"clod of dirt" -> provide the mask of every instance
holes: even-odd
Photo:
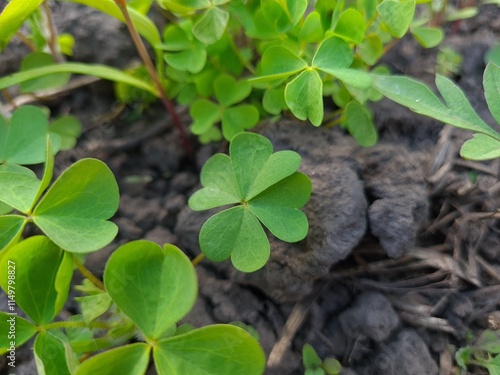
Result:
[[[424,173],[421,160],[418,155],[411,154],[402,146],[391,146],[382,143],[372,148],[359,152],[360,162],[364,165],[363,176],[367,192],[373,201],[368,210],[368,218],[371,233],[378,238],[385,252],[391,257],[398,257],[402,255],[415,244],[415,240],[419,229],[426,220],[429,203],[425,186]]]
[[[342,312],[339,317],[340,324],[345,334],[354,339],[363,335],[369,337],[377,342],[385,341],[396,329],[400,323],[398,315],[392,307],[392,306],[385,296],[377,292],[364,292],[357,297],[352,307]]]
[[[412,329],[405,329],[398,333],[394,341],[387,345],[382,346],[378,352],[372,360],[368,361],[371,365],[358,372],[359,374],[374,375],[434,375],[438,374],[438,367],[430,354],[426,345],[417,332]]]

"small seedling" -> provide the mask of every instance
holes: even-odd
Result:
[[[440,75],[436,75],[436,85],[445,102],[444,104],[425,84],[411,78],[403,76],[392,76],[372,75],[373,87],[390,99],[416,112],[459,128],[474,132],[473,138],[465,142],[460,151],[461,156],[467,159],[478,160],[486,160],[500,157],[500,134],[485,123],[477,114],[460,88],[447,78]],[[493,118],[500,124],[500,67],[490,62],[485,69],[483,80],[486,101]]]
[[[500,333],[497,331],[485,330],[479,337],[474,344],[461,348],[456,352],[455,357],[457,363],[462,369],[466,371],[469,365],[474,365],[481,366],[487,369],[490,375],[500,375]]]
[[[311,345],[306,343],[302,350],[302,359],[305,370],[305,375],[339,375],[342,370],[342,366],[339,361],[332,357],[327,358],[323,361],[318,355],[315,350]]]
[[[189,200],[189,206],[195,210],[205,210],[222,206],[235,205],[216,214],[206,221],[200,232],[199,239],[201,249],[208,258],[214,261],[222,261],[230,258],[236,268],[245,272],[252,272],[264,266],[270,256],[270,245],[262,224],[276,237],[287,242],[297,242],[306,237],[308,230],[307,216],[299,209],[307,203],[311,193],[311,181],[307,176],[297,171],[301,162],[300,156],[292,151],[280,151],[273,154],[273,148],[271,142],[262,136],[250,133],[242,133],[234,137],[230,145],[230,155],[218,154],[211,157],[204,165],[201,174],[202,189],[194,193]]]

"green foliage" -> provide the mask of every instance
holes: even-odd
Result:
[[[338,360],[334,358],[327,358],[323,361],[318,355],[315,350],[311,345],[306,343],[303,347],[302,352],[302,359],[305,370],[305,375],[323,375],[327,374],[332,375],[338,375],[342,372],[342,367]]]
[[[2,50],[8,43],[31,13],[37,9],[44,0],[11,0],[0,15],[0,50]]]
[[[43,76],[22,82],[20,85],[21,91],[25,93],[30,93],[46,89],[58,88],[67,84],[70,78],[70,73],[58,73]],[[42,52],[36,52],[28,55],[22,61],[20,72],[24,72],[46,66],[53,66],[56,64],[52,55]]]
[[[475,133],[473,138],[469,140],[462,146],[461,153],[462,157],[474,160],[482,160],[500,157],[500,134],[490,127],[478,116],[461,90],[449,79],[439,75],[436,78],[436,84],[445,104],[424,84],[408,77],[400,76],[389,76],[373,75],[373,87],[392,100],[407,107],[413,111],[436,119],[443,122]],[[500,67],[490,62],[485,70],[483,82],[486,100],[491,113],[498,123],[500,119]]]
[[[14,263],[16,271],[15,276],[15,281],[10,283],[7,272],[3,273],[0,279],[0,284],[7,294],[10,285],[15,287],[15,301],[36,324],[41,325],[51,322],[63,307],[68,297],[69,285],[73,271],[71,255],[63,251],[45,236],[35,236],[21,242],[10,249],[0,262],[0,269],[5,270],[9,269],[8,265]]]
[[[311,183],[308,177],[297,171],[301,161],[300,156],[292,151],[280,151],[273,154],[273,148],[269,140],[257,134],[243,133],[234,137],[230,146],[230,156],[218,154],[210,158],[203,167],[201,174],[201,182],[204,188],[196,192],[189,200],[190,207],[195,210],[207,210],[215,207],[238,204],[237,206],[221,211],[210,218],[202,227],[199,238],[201,249],[210,260],[219,261],[231,258],[233,265],[238,269],[245,272],[252,272],[262,267],[269,257],[270,246],[262,224],[274,235],[283,241],[294,242],[302,240],[307,235],[308,223],[305,214],[299,210],[308,200],[311,193]]]
[[[487,369],[490,375],[500,375],[500,335],[498,331],[484,330],[474,343],[465,347],[459,349],[455,354],[455,359],[457,363],[462,369],[467,370],[468,365],[474,365],[481,366]]]

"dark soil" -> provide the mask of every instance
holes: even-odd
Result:
[[[500,209],[500,160],[482,163],[460,160],[458,147],[471,135],[417,115],[387,100],[372,105],[381,137],[378,145],[364,150],[339,128],[321,129],[286,118],[276,123],[263,123],[257,130],[271,139],[276,149],[296,149],[303,157],[302,171],[312,177],[313,195],[305,210],[310,222],[309,237],[297,244],[284,243],[271,237],[272,257],[262,270],[247,275],[234,270],[229,262],[218,264],[204,260],[197,268],[200,293],[197,303],[185,320],[197,326],[242,321],[255,327],[268,358],[267,374],[302,374],[301,362],[301,347],[306,343],[312,344],[321,357],[334,356],[345,366],[344,374],[419,375],[454,374],[456,370],[452,349],[466,345],[469,332],[476,336],[488,326],[488,315],[500,309],[500,220],[491,216]],[[197,146],[194,158],[186,156],[163,108],[156,104],[142,113],[135,107],[123,107],[115,101],[111,84],[99,81],[47,102],[54,115],[70,113],[80,117],[86,129],[76,149],[57,155],[57,173],[81,157],[95,157],[104,160],[114,172],[121,188],[121,206],[114,220],[121,230],[113,244],[87,257],[87,266],[100,277],[108,256],[120,244],[140,238],[179,245],[191,258],[199,254],[197,235],[202,224],[213,212],[193,212],[185,202],[199,186],[198,176],[203,162],[215,152],[227,152],[225,143]],[[464,56],[461,74],[453,78],[462,86],[481,116],[492,124],[482,93],[483,56],[500,38],[500,9],[488,4],[475,19],[450,24],[445,45],[455,48]],[[72,4],[56,4],[60,31],[71,31],[77,38],[76,59],[125,66],[136,56],[123,26],[89,9],[82,18],[82,9]],[[406,37],[384,59],[396,73],[404,73],[433,83],[436,49],[425,50]],[[21,52],[15,44],[0,59],[0,76],[16,69]],[[27,346],[17,354],[23,360],[18,375],[36,374],[31,352]],[[78,305],[71,300],[62,316],[78,313]],[[184,108],[179,108],[185,122],[190,123]]]

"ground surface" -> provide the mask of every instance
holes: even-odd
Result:
[[[205,260],[197,267],[200,295],[194,309],[185,320],[197,326],[241,320],[256,327],[268,358],[268,374],[303,374],[300,351],[305,342],[312,344],[321,356],[336,356],[346,368],[345,374],[423,375],[455,373],[452,347],[465,346],[469,330],[476,334],[488,327],[488,315],[500,309],[500,220],[491,216],[500,206],[500,160],[486,163],[471,163],[458,158],[459,146],[469,135],[414,114],[385,100],[372,106],[381,137],[378,146],[364,150],[339,129],[320,129],[286,118],[277,123],[263,123],[258,131],[269,137],[277,149],[294,149],[303,156],[302,170],[313,180],[313,196],[305,208],[311,227],[308,238],[297,244],[286,244],[271,238],[272,256],[265,268],[253,274],[238,273],[228,263],[216,264]],[[82,120],[86,129],[76,149],[57,155],[57,172],[82,157],[98,157],[110,166],[119,181],[122,202],[115,220],[121,230],[114,244],[88,257],[87,264],[99,277],[109,255],[118,244],[142,238],[161,243],[175,243],[193,257],[198,254],[197,233],[209,213],[192,212],[186,205],[187,198],[199,187],[198,174],[203,162],[215,152],[226,152],[226,144],[197,146],[194,159],[185,155],[164,111],[156,105],[148,109],[139,118],[137,109],[119,106],[114,99],[112,86],[105,82],[97,82],[46,102],[55,114],[72,113]],[[485,52],[500,39],[499,7],[489,4],[475,19],[456,24],[448,30],[451,34],[443,44],[456,48],[464,57],[461,73],[454,78],[464,89],[480,114],[489,122],[481,86]],[[84,40],[76,46],[76,59],[124,66],[136,57],[128,43],[124,27],[90,10],[81,18],[81,9],[58,5],[56,12],[60,30],[70,32]],[[436,50],[424,50],[408,37],[395,46],[385,59],[394,71],[433,82]],[[0,58],[0,76],[16,69],[23,48],[15,45]],[[26,360],[18,370],[21,375],[35,374],[30,349],[25,347]],[[64,314],[77,313],[77,304],[70,302]],[[190,121],[182,107],[184,121]],[[480,374],[480,369],[471,369],[472,373]]]

